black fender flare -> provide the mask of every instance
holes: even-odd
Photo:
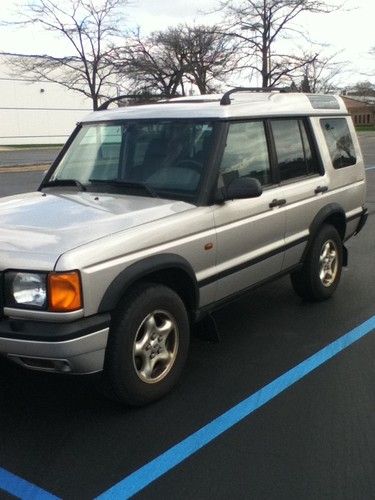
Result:
[[[345,222],[345,228],[346,226],[346,215],[344,210],[339,204],[335,203],[330,203],[320,209],[310,225],[309,230],[309,234],[308,241],[301,260],[304,261],[309,251],[314,240],[316,235],[321,227],[327,220],[329,218],[333,216],[337,216]],[[346,266],[348,261],[348,253],[346,248],[343,244],[343,265]],[[342,236],[342,241],[344,241],[345,232]]]
[[[171,269],[177,269],[184,272],[188,277],[193,287],[192,291],[193,295],[193,307],[197,310],[199,303],[199,289],[195,273],[189,262],[181,256],[174,254],[159,254],[142,259],[132,264],[121,271],[108,287],[104,294],[99,306],[98,313],[112,311],[128,288],[135,283],[145,278],[153,273]]]

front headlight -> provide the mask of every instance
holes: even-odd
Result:
[[[9,307],[21,307],[42,309],[46,309],[47,305],[47,281],[45,273],[12,272],[7,272],[5,276],[5,291],[6,289],[5,305]]]
[[[34,309],[52,312],[72,312],[83,308],[83,300],[81,280],[81,276],[79,271],[60,272],[35,272],[13,271],[6,271],[4,275],[5,277],[5,298],[4,302],[5,307],[11,308]]]

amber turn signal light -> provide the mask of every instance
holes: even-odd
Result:
[[[62,273],[49,273],[48,279],[49,310],[55,312],[71,312],[82,308],[82,300],[81,281],[79,272],[75,271],[74,272]]]

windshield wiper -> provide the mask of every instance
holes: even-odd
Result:
[[[48,187],[72,186],[73,186],[77,187],[79,191],[86,191],[87,189],[80,181],[73,179],[56,179],[58,180],[48,181],[42,184],[41,188]]]
[[[153,197],[160,198],[158,194],[151,186],[146,183],[142,182],[130,181],[125,181],[113,179],[112,180],[96,179],[89,179],[92,184],[105,184],[127,188],[143,189],[146,192]]]

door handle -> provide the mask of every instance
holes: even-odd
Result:
[[[328,186],[319,186],[314,190],[315,194],[324,193],[328,191]]]
[[[270,208],[278,207],[282,206],[286,204],[286,199],[274,199],[269,205]]]

